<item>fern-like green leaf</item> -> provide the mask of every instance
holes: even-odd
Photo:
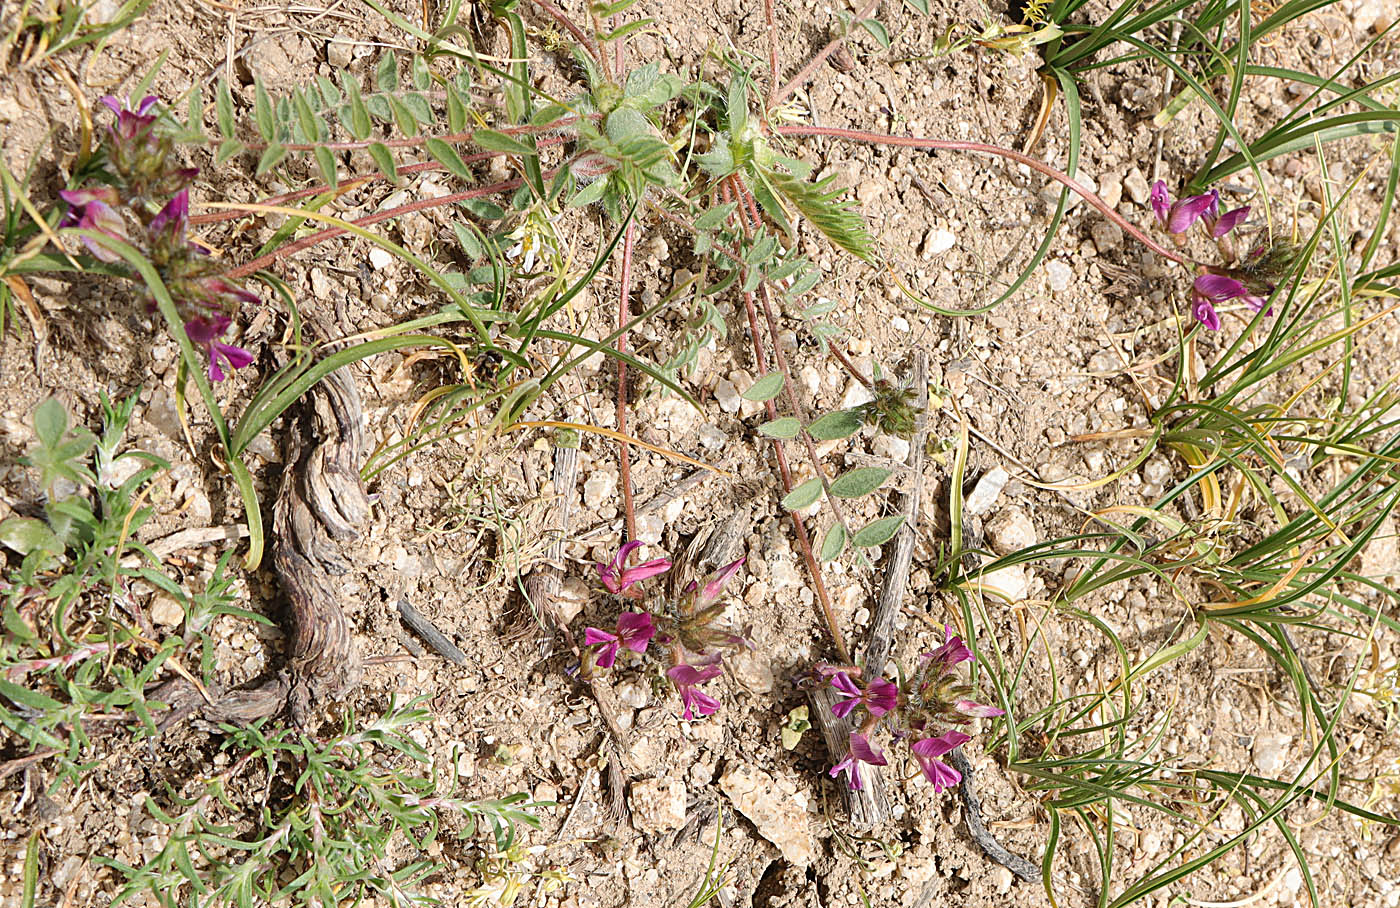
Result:
[[[810,183],[778,170],[765,168],[761,171],[767,182],[789,202],[836,246],[868,263],[874,263],[874,253],[869,232],[850,198],[841,198],[845,189],[828,189],[835,177],[831,177],[816,183]]]

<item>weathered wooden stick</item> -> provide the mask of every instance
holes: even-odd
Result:
[[[369,502],[358,472],[363,446],[360,400],[351,373],[342,366],[308,391],[310,405],[289,425],[286,467],[274,509],[272,532],[272,561],[289,601],[291,647],[287,667],[255,689],[230,691],[203,711],[212,719],[247,722],[289,708],[293,723],[306,726],[322,704],[344,697],[361,677],[362,662],[341,605],[341,593],[333,578],[350,570],[340,551],[340,544],[358,538],[358,527],[368,519]]]
[[[865,677],[874,678],[881,674],[892,648],[895,621],[903,604],[918,531],[921,503],[922,471],[928,429],[925,411],[928,404],[928,354],[920,350],[915,352],[913,378],[916,418],[915,429],[906,463],[912,475],[904,490],[896,496],[896,507],[906,518],[897,533],[885,572],[879,600],[872,620],[870,635],[863,659]]]
[[[409,601],[406,596],[400,596],[397,606],[401,620],[443,657],[458,665],[466,665],[469,661],[467,655],[442,633],[430,619],[420,613]]]
[[[905,460],[912,477],[895,501],[906,520],[896,535],[865,650],[863,674],[866,679],[877,677],[883,668],[892,647],[894,624],[903,600],[917,534],[923,454],[927,432],[927,421],[923,411],[927,405],[927,354],[918,350],[915,355],[913,381],[916,392],[916,425],[910,451]],[[840,786],[853,825],[859,829],[870,828],[889,820],[890,812],[882,776],[874,766],[861,768],[862,789],[854,790],[845,785]],[[849,748],[849,736],[855,725],[848,719],[838,719],[830,712],[837,694],[828,684],[808,693],[812,720],[822,733],[833,762],[842,759]]]

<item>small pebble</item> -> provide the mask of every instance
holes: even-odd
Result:
[[[990,470],[979,479],[964,504],[964,513],[973,516],[983,513],[991,508],[1010,479],[1009,473],[1003,468],[999,466]]]
[[[1050,291],[1058,293],[1067,290],[1071,284],[1073,273],[1070,267],[1062,261],[1053,260],[1046,263],[1045,267],[1049,283]]]
[[[937,228],[927,231],[923,240],[921,254],[924,259],[930,259],[951,249],[957,242],[956,236],[947,229]]]
[[[369,251],[368,256],[371,265],[377,270],[383,270],[393,261],[394,257],[391,253],[384,249],[376,247]]]

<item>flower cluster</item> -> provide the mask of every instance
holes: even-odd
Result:
[[[1211,238],[1215,240],[1226,260],[1235,260],[1235,253],[1229,234],[1247,220],[1251,207],[1247,205],[1221,213],[1221,198],[1218,190],[1172,201],[1165,182],[1158,180],[1151,189],[1150,202],[1158,223],[1178,238],[1199,221]],[[1256,277],[1250,264],[1266,255],[1262,245],[1249,253],[1244,267],[1236,269],[1226,268],[1207,270],[1194,280],[1192,294],[1192,316],[1210,331],[1219,330],[1221,322],[1215,307],[1232,300],[1239,300],[1256,312],[1263,309],[1268,295],[1273,292],[1274,284]]]
[[[100,168],[94,175],[95,184],[59,192],[69,207],[61,226],[82,228],[135,247],[155,265],[175,302],[190,341],[204,351],[209,360],[208,373],[211,380],[222,381],[230,371],[250,364],[253,358],[247,350],[223,341],[241,304],[259,302],[259,297],[218,273],[219,269],[187,238],[189,186],[199,170],[177,166],[173,158],[174,140],[157,132],[156,98],[148,95],[133,107],[107,95],[102,101],[116,116],[103,138],[99,154]],[[99,238],[84,236],[82,241],[92,256],[111,265],[126,260]],[[148,310],[155,307],[154,299],[147,297]]]
[[[720,675],[723,652],[747,645],[744,638],[719,624],[725,606],[719,600],[726,585],[740,571],[745,559],[740,558],[707,578],[703,586],[694,580],[687,585],[679,601],[665,609],[621,612],[612,631],[591,627],[585,629],[585,644],[592,648],[592,668],[612,669],[622,649],[644,656],[654,641],[666,651],[670,666],[665,673],[680,695],[685,720],[717,712],[721,702],[701,688],[704,683]],[[671,570],[671,561],[663,557],[628,567],[627,560],[642,543],[633,541],[622,546],[610,563],[594,565],[605,588],[612,594],[634,600],[645,599],[641,591],[632,589],[633,585]]]
[[[887,766],[887,758],[871,744],[870,737],[882,724],[891,727],[896,740],[910,740],[909,748],[925,777],[939,793],[961,781],[961,773],[939,759],[971,738],[967,733],[947,726],[966,726],[973,718],[1000,716],[1004,711],[970,700],[971,689],[959,681],[955,666],[973,657],[965,642],[945,626],[945,642],[937,649],[921,656],[919,670],[900,684],[878,677],[863,685],[849,671],[819,666],[819,673],[830,678],[830,683],[839,695],[831,710],[838,717],[846,717],[860,707],[867,715],[859,729],[850,733],[847,754],[828,772],[833,778],[844,774],[850,789],[863,788],[860,765]]]

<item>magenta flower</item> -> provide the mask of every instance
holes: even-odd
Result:
[[[1240,224],[1244,222],[1250,211],[1250,206],[1245,205],[1225,213],[1218,218],[1209,214],[1205,216],[1204,221],[1212,237],[1218,239],[1223,237]]]
[[[700,591],[695,601],[695,609],[702,609],[718,600],[725,586],[739,571],[745,562],[747,557],[741,557],[719,570],[705,585]],[[693,580],[687,589],[693,591],[697,585]]]
[[[940,666],[939,675],[945,675],[951,673],[955,665],[973,658],[971,651],[960,637],[953,634],[950,627],[945,624],[945,643],[933,652],[923,654],[922,658]]]
[[[959,699],[954,704],[954,709],[968,716],[980,718],[988,718],[1005,715],[1005,711],[996,707],[979,704],[969,699]]]
[[[1219,239],[1227,234],[1246,219],[1250,210],[1250,206],[1243,206],[1219,215],[1220,195],[1218,190],[1182,199],[1172,204],[1165,182],[1159,179],[1151,189],[1150,203],[1156,217],[1173,234],[1182,234],[1198,220],[1202,221],[1213,238]]]
[[[143,135],[156,120],[156,115],[149,112],[159,100],[154,96],[145,96],[134,109],[130,105],[130,101],[123,103],[114,96],[106,95],[100,101],[117,115],[117,121],[111,128],[114,137],[120,140],[131,140]]]
[[[219,341],[232,322],[227,315],[213,315],[207,318],[198,316],[185,321],[185,331],[192,343],[204,347],[210,361],[208,372],[209,378],[216,383],[226,378],[224,367],[234,370],[249,365],[253,360],[252,354],[240,347]]]
[[[651,614],[643,612],[625,612],[618,617],[616,633],[611,633],[592,627],[585,628],[585,644],[590,645],[603,644],[597,656],[597,666],[608,668],[614,664],[620,645],[638,653],[644,653],[656,631]]]
[[[1167,222],[1171,204],[1170,198],[1165,181],[1159,180],[1152,185],[1150,199],[1151,206],[1159,222],[1163,224]]]
[[[829,776],[834,778],[844,771],[847,775],[849,788],[853,790],[860,790],[863,786],[859,770],[859,764],[864,763],[874,766],[887,765],[887,760],[882,754],[874,750],[865,736],[852,731],[849,740],[849,747],[847,757],[829,770]]]
[[[167,239],[172,245],[181,246],[185,245],[185,235],[188,218],[189,198],[188,189],[182,189],[172,197],[156,216],[151,221],[147,230],[153,239]]]
[[[895,684],[883,678],[877,678],[863,691],[846,672],[837,672],[832,679],[832,686],[842,694],[843,698],[834,703],[831,708],[833,714],[839,718],[845,717],[858,705],[864,705],[874,717],[880,717],[896,707],[898,702],[898,689]]]
[[[630,568],[624,566],[626,560],[633,550],[641,546],[642,542],[634,540],[623,545],[610,564],[597,563],[595,564],[604,585],[611,593],[618,594],[633,584],[671,569],[671,562],[665,558],[656,559]]]
[[[62,226],[73,226],[102,233],[122,241],[129,241],[126,235],[124,221],[113,207],[119,200],[116,190],[110,186],[89,189],[60,191],[60,197],[71,205],[62,222]],[[84,236],[81,240],[95,258],[105,262],[116,262],[121,260],[121,256],[105,247],[100,241]]]
[[[935,793],[940,793],[958,783],[962,777],[957,770],[937,759],[971,739],[969,736],[955,730],[950,730],[942,735],[923,739],[911,745],[911,749],[920,765],[923,774],[933,784]]]
[[[683,718],[691,720],[696,712],[701,716],[707,716],[717,711],[721,705],[719,700],[699,689],[699,685],[720,675],[722,670],[716,663],[699,668],[683,663],[670,668],[666,673],[678,689],[684,707]]]
[[[1219,330],[1220,321],[1214,306],[1234,299],[1240,299],[1256,313],[1265,306],[1265,298],[1256,294],[1242,281],[1221,274],[1207,273],[1197,277],[1193,284],[1192,297],[1192,313],[1194,318],[1210,331]]]

